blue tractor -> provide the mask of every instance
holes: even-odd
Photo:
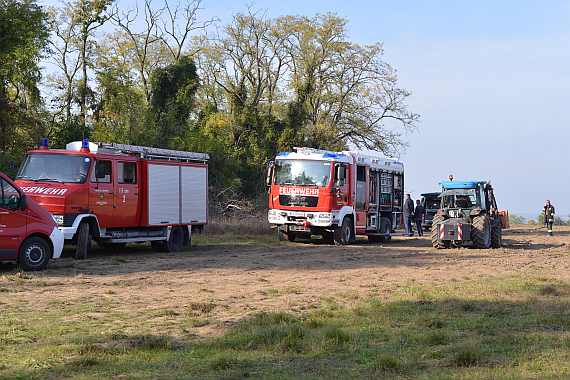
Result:
[[[432,226],[432,243],[435,248],[445,248],[467,246],[480,249],[486,249],[490,247],[499,248],[502,244],[502,231],[501,214],[498,209],[491,184],[486,181],[453,181],[453,177],[449,176],[451,180],[438,183],[442,186],[442,192],[440,196],[440,207],[433,219]]]

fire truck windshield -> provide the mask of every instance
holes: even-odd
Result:
[[[325,161],[299,160],[277,160],[275,164],[274,184],[282,186],[305,186],[326,187],[329,183],[331,175],[331,162]]]
[[[21,166],[16,179],[49,182],[74,183],[85,183],[92,159],[83,155],[62,154],[33,153],[27,155]]]

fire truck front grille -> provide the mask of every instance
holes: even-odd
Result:
[[[279,204],[283,206],[311,207],[317,207],[318,201],[318,196],[294,195],[285,195],[281,194],[283,195],[279,195]]]
[[[58,224],[58,227],[71,227],[78,214],[54,214],[54,216]]]

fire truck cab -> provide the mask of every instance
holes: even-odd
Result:
[[[393,232],[401,224],[404,189],[404,164],[391,159],[370,156],[350,151],[334,152],[302,147],[294,147],[296,151],[279,153],[268,169],[267,184],[270,188],[268,221],[279,229],[280,237],[293,242],[297,237],[309,237],[316,234],[338,245],[346,245],[354,241],[356,235],[367,235],[370,242],[388,242],[392,236],[405,234]]]
[[[190,245],[192,230],[201,230],[207,222],[207,154],[178,151],[122,144],[91,143],[86,140],[69,143],[65,150],[49,149],[47,139],[43,139],[41,148],[27,153],[16,178],[16,182],[26,194],[53,214],[67,244],[76,244],[76,259],[85,259],[93,239],[102,247],[121,248],[128,242],[139,242],[150,241],[154,250],[167,252],[178,251],[184,245]]]

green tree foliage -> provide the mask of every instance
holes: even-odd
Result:
[[[545,216],[544,212],[540,214],[537,218],[538,224],[545,224]]]
[[[36,2],[32,1],[0,0],[0,158],[0,170],[7,170],[8,161],[16,154],[30,146],[30,141],[38,141],[36,136],[45,130],[44,118],[38,86],[41,76],[38,62],[48,53],[48,41],[49,33],[48,16]]]
[[[510,214],[509,217],[509,223],[512,224],[527,224],[527,219],[521,216],[517,216],[516,214]]]
[[[398,87],[394,70],[382,60],[382,45],[360,46],[349,41],[348,36],[347,21],[333,14],[319,15],[312,18],[301,16],[290,16],[271,19],[250,10],[246,13],[238,13],[217,39],[202,44],[196,57],[203,85],[197,94],[200,107],[213,107],[217,112],[203,112],[200,124],[212,133],[212,129],[221,128],[214,133],[225,145],[225,155],[231,159],[226,161],[242,168],[249,176],[240,176],[240,181],[227,181],[241,186],[240,191],[249,196],[261,192],[266,164],[279,151],[291,150],[293,146],[308,146],[334,150],[346,149],[351,144],[392,155],[406,147],[402,135],[415,129],[419,116],[408,111],[405,101],[410,93]]]
[[[147,128],[147,140],[153,146],[167,148],[180,148],[187,132],[189,119],[194,103],[194,98],[199,82],[194,62],[188,56],[183,56],[173,65],[155,70],[151,78],[152,94],[150,108],[153,128]]]
[[[33,2],[18,3],[13,0],[0,0],[2,15],[9,13],[23,25],[1,23],[0,68],[0,121],[2,128],[1,150],[6,148],[6,141],[20,140],[19,147],[36,145],[40,137],[50,137],[52,147],[62,147],[70,141],[85,138],[96,140],[205,152],[210,153],[210,199],[224,210],[242,206],[244,200],[265,194],[264,180],[266,165],[279,151],[290,151],[295,146],[307,146],[333,150],[343,150],[353,146],[395,155],[407,147],[403,135],[416,130],[419,116],[408,110],[406,102],[411,93],[399,87],[394,68],[383,61],[383,44],[359,45],[350,40],[347,20],[332,14],[270,18],[261,12],[248,11],[235,14],[230,22],[217,28],[215,34],[208,35],[205,29],[217,22],[216,18],[200,21],[201,0],[187,0],[174,4],[159,0],[145,0],[143,5],[128,5],[110,0],[64,0],[59,7],[51,7],[53,61],[60,70],[50,76],[49,113],[42,108],[36,84],[39,77],[37,61],[46,50],[48,33],[46,13]],[[100,27],[109,20],[117,27],[112,32]],[[25,34],[7,30],[15,25]],[[28,45],[9,39],[24,39]]]

